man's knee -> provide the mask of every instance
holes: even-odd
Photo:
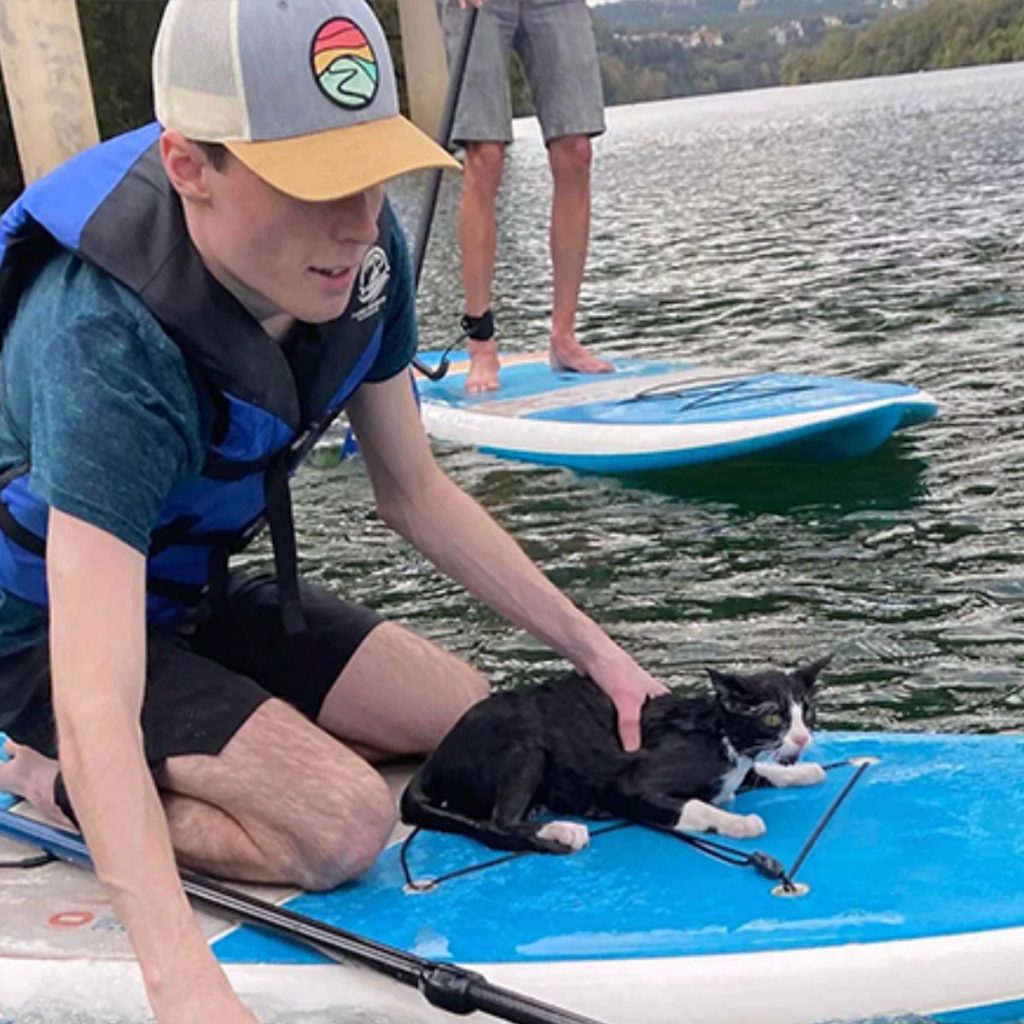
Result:
[[[467,144],[466,151],[465,174],[465,187],[487,196],[495,196],[501,184],[505,153],[505,145],[499,142],[476,142]]]
[[[552,141],[549,147],[549,157],[553,172],[556,177],[585,177],[589,175],[592,161],[592,148],[590,138],[584,135],[574,135],[558,138]]]
[[[384,847],[395,825],[397,816],[395,802],[383,778],[367,766],[367,771],[355,782],[348,778],[334,788],[329,775],[325,775],[322,807],[306,828],[297,827],[289,845],[289,873],[302,888],[313,891],[331,889],[366,872]]]

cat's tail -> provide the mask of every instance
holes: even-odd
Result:
[[[545,838],[538,834],[541,828],[537,823],[526,821],[499,824],[472,818],[439,805],[427,792],[424,765],[415,774],[403,792],[400,802],[400,811],[403,822],[421,828],[468,836],[492,848],[513,851],[535,850],[556,853],[570,852],[565,845]]]

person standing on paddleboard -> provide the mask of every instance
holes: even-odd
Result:
[[[410,632],[299,578],[287,478],[328,422],[344,407],[358,436],[381,518],[475,595],[592,676],[616,703],[624,745],[638,745],[640,704],[663,687],[551,584],[485,511],[438,470],[422,429],[408,369],[418,339],[405,238],[385,198],[384,183],[399,174],[455,161],[399,115],[396,82],[383,30],[364,0],[169,0],[154,51],[157,122],[88,150],[31,187],[3,217],[0,256],[0,470],[0,727],[10,735],[0,788],[27,798],[45,815],[78,823],[137,954],[159,1024],[251,1023],[207,946],[183,894],[174,863],[235,879],[329,888],[367,869],[390,834],[396,810],[374,761],[427,751],[488,687],[474,668]],[[242,576],[228,562],[267,523],[273,543],[275,573]]]
[[[459,234],[465,302],[462,326],[468,338],[470,365],[465,387],[472,392],[493,391],[499,388],[498,339],[491,304],[497,241],[496,200],[503,173],[506,146],[513,141],[508,66],[513,49],[520,55],[528,78],[547,149],[553,183],[550,240],[553,275],[553,302],[549,356],[552,367],[587,373],[612,372],[613,365],[587,351],[575,336],[575,321],[588,246],[590,215],[591,138],[605,131],[601,76],[590,14],[583,0],[438,0],[450,65],[455,62],[469,5],[481,8],[474,30],[451,138],[465,148],[465,168],[459,218]]]

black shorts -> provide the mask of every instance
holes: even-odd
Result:
[[[232,574],[225,607],[217,612],[205,610],[179,631],[151,629],[147,639],[147,672],[142,721],[146,759],[155,771],[169,757],[192,754],[217,755],[258,706],[271,697],[282,698],[314,721],[330,688],[367,635],[382,621],[372,610],[345,602],[314,583],[299,584],[307,630],[290,636],[282,630],[274,576]],[[15,718],[0,724],[10,737],[52,758],[57,755],[47,642],[0,660],[0,688],[29,696]]]

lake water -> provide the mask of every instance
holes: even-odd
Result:
[[[595,477],[495,460],[463,448],[437,448],[442,466],[501,521],[557,583],[656,674],[680,688],[702,686],[704,667],[792,662],[831,650],[836,656],[821,697],[823,723],[831,727],[988,731],[1024,727],[1024,374],[1024,64],[669,101],[609,110],[609,131],[595,146],[592,246],[579,323],[581,335],[597,352],[905,381],[929,390],[941,404],[941,419],[899,437],[868,458],[826,465],[744,462],[633,479]],[[471,599],[378,523],[364,469],[356,462],[331,470],[305,469],[295,490],[306,569],[344,593],[412,626],[473,661],[500,685],[538,679],[559,668],[560,660]],[[545,345],[550,282],[546,231],[550,187],[545,154],[534,121],[518,123],[503,193],[495,307],[506,352]],[[452,340],[462,306],[454,231],[457,189],[443,191],[420,294],[424,348]],[[420,194],[408,187],[394,197],[412,229]]]

